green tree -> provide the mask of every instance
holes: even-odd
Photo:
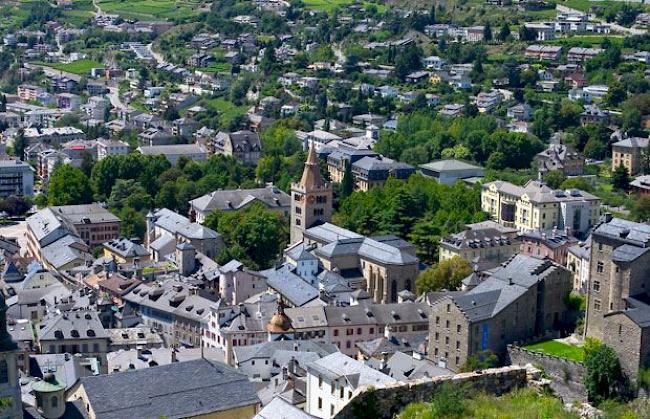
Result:
[[[645,195],[639,197],[635,200],[633,208],[632,213],[635,219],[641,222],[647,222],[650,218],[650,197]]]
[[[354,190],[354,179],[351,168],[351,164],[348,162],[346,162],[345,172],[342,180],[341,189],[341,198],[345,198],[351,195]]]
[[[486,350],[470,356],[466,359],[465,363],[461,366],[460,371],[463,372],[468,372],[485,369],[492,368],[498,366],[499,360],[497,356],[490,350]]]
[[[422,64],[421,60],[422,58],[422,51],[417,47],[415,43],[411,43],[399,54],[395,60],[395,73],[397,77],[403,80],[408,74],[421,68]]]
[[[567,178],[561,171],[557,170],[552,170],[545,174],[543,180],[550,188],[555,189],[559,189],[563,183]]]
[[[25,155],[25,151],[29,144],[24,134],[24,129],[20,128],[16,134],[16,136],[14,140],[13,149],[14,156],[18,157],[20,160],[24,160]]]
[[[487,43],[488,42],[492,41],[493,36],[491,26],[489,22],[485,22],[487,23],[484,26],[484,33],[483,31],[484,39]]]
[[[247,259],[241,261],[254,269],[262,269],[270,267],[281,253],[288,241],[288,227],[283,215],[276,211],[269,210],[258,204],[255,204],[244,210],[228,212],[213,212],[207,216],[204,225],[217,231],[222,234],[227,247],[241,248],[241,252]]]
[[[417,290],[419,294],[431,291],[439,291],[444,289],[449,290],[455,290],[459,288],[463,279],[470,275],[473,271],[472,267],[465,259],[455,256],[453,258],[441,261],[435,266],[426,270],[419,275],[416,281]]]
[[[50,176],[47,187],[48,205],[66,205],[87,204],[92,202],[93,198],[92,191],[88,177],[79,169],[69,165],[61,165],[55,169]]]
[[[153,206],[153,199],[140,184],[140,183],[132,179],[118,179],[112,189],[111,194],[108,200],[108,206],[112,208],[121,209],[127,207],[138,211],[151,209]]]
[[[626,167],[621,164],[613,171],[611,181],[614,189],[617,190],[627,191],[630,186],[630,178]]]
[[[511,33],[509,23],[507,19],[505,19],[502,23],[499,33],[499,40],[503,42],[505,42],[510,35]]]
[[[585,354],[583,362],[585,369],[584,383],[589,399],[597,404],[603,401],[621,394],[624,386],[624,375],[616,353],[613,349],[592,338],[589,338],[584,347]]]

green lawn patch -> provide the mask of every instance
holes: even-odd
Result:
[[[553,355],[558,357],[580,362],[584,361],[584,351],[582,347],[580,347],[553,340],[546,340],[548,341],[539,342],[534,344],[523,346],[524,349],[549,355]]]
[[[107,13],[116,13],[126,18],[139,19],[164,19],[185,18],[194,16],[199,14],[198,8],[199,2],[195,0],[102,0],[99,4],[102,10]]]
[[[104,64],[93,60],[87,59],[83,59],[69,63],[47,63],[43,64],[43,65],[62,71],[68,72],[79,75],[89,75],[91,68],[103,68]]]

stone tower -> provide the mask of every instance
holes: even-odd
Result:
[[[18,352],[17,347],[7,329],[6,314],[8,308],[5,301],[3,290],[0,288],[0,399],[5,401],[0,408],[0,417],[4,418],[23,419],[23,413],[17,363]]]
[[[291,217],[290,242],[291,244],[302,241],[304,231],[309,228],[317,224],[331,221],[332,211],[332,189],[331,184],[324,181],[321,175],[317,155],[312,144],[309,150],[302,177],[299,183],[292,184],[291,191]]]

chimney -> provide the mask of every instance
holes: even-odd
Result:
[[[514,285],[514,282],[512,277],[508,277],[508,284],[510,285]]]
[[[285,382],[288,378],[288,371],[287,367],[282,367],[282,377]]]
[[[603,216],[604,222],[608,223],[612,221],[613,217],[614,216],[610,213],[605,213]]]

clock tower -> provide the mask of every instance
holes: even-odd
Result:
[[[312,144],[309,150],[302,177],[299,183],[292,184],[291,189],[291,198],[290,243],[293,244],[303,240],[303,234],[306,229],[318,224],[331,221],[332,211],[332,188],[331,184],[324,181],[321,175],[317,155]]]

